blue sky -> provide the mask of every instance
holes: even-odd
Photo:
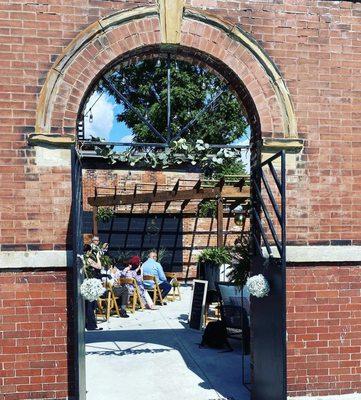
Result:
[[[119,123],[115,117],[123,110],[123,106],[116,103],[114,97],[105,93],[100,97],[99,93],[95,92],[88,101],[85,114],[88,114],[88,115],[85,119],[85,131],[89,139],[90,135],[103,138],[108,141],[127,142],[132,142],[132,131],[127,127],[125,123]],[[94,104],[92,108],[93,122],[89,121],[89,109]]]

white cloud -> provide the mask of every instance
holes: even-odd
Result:
[[[134,138],[132,134],[127,134],[129,135],[126,135],[120,138],[120,141],[124,143],[132,143],[134,140]]]
[[[114,111],[115,105],[113,99],[105,95],[99,97],[99,93],[95,92],[90,98],[88,102],[87,107],[85,114],[87,113],[89,114],[85,117],[85,128],[86,138],[90,138],[91,135],[96,137],[100,137],[106,139],[104,140],[109,140],[109,136],[111,131],[113,127],[114,117]],[[93,106],[91,112],[93,116],[93,122],[90,122],[89,119],[90,112],[88,113],[89,107]],[[99,98],[97,102],[95,101]]]

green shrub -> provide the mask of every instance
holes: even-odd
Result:
[[[232,258],[231,254],[229,249],[225,247],[211,247],[202,251],[200,255],[198,257],[198,261],[204,263],[212,263],[217,265],[228,264],[231,262]]]

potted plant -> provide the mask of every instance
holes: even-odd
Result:
[[[204,217],[213,218],[216,216],[217,206],[216,201],[214,200],[207,200],[200,203],[198,209],[198,213],[199,217]]]
[[[97,211],[96,217],[97,221],[100,221],[104,223],[108,223],[112,219],[114,215],[114,211],[112,208],[108,207],[99,207]]]
[[[231,253],[229,249],[225,247],[211,247],[206,249],[201,252],[198,258],[199,266],[199,272],[198,274],[200,278],[208,281],[208,292],[212,291],[216,294],[216,289],[215,282],[220,281],[220,267],[224,264],[229,264],[231,261]],[[212,299],[209,301],[213,301],[215,300],[211,295]]]

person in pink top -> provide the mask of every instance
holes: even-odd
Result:
[[[150,297],[146,291],[143,282],[142,277],[140,273],[141,269],[141,260],[139,256],[132,256],[126,263],[127,265],[121,272],[122,277],[127,278],[134,278],[138,284],[141,300],[145,304],[147,308],[152,309],[156,309]],[[134,292],[134,285],[127,285],[128,290],[130,295]]]

